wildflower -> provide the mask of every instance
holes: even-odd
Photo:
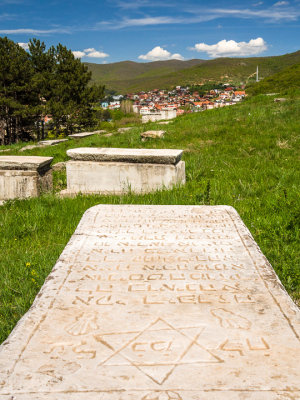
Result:
[[[33,276],[37,276],[37,272],[33,269],[31,271],[31,275]]]
[[[30,261],[29,263],[28,261],[26,264],[26,267],[30,267],[31,265]]]

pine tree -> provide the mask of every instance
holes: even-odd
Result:
[[[32,105],[38,102],[34,93],[31,89],[31,85],[33,74],[33,69],[27,52],[17,44],[5,37],[0,39],[0,144],[8,144],[13,143],[22,139],[29,135],[32,129],[34,121],[34,117],[32,114]]]
[[[45,137],[44,126],[44,116],[51,113],[54,127],[59,134],[63,129],[67,134],[75,130],[93,125],[95,121],[96,110],[93,109],[93,104],[101,99],[104,94],[104,86],[89,86],[91,75],[86,66],[79,60],[75,58],[71,50],[60,44],[56,47],[53,46],[46,51],[46,45],[35,38],[29,41],[29,54],[17,44],[6,38],[0,38],[0,144],[9,144],[25,138],[29,138],[35,136],[39,139]]]

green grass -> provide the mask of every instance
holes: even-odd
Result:
[[[167,132],[164,140],[141,142],[139,133],[152,127],[161,129],[161,125],[152,124],[136,127],[132,131],[107,138],[99,136],[76,140],[49,148],[41,148],[21,153],[16,152],[20,144],[11,146],[11,152],[2,154],[19,154],[52,155],[55,162],[67,160],[66,148],[92,146],[165,148],[180,148],[185,150],[184,155],[187,179],[186,185],[169,191],[161,191],[145,195],[101,196],[82,196],[60,199],[54,193],[34,199],[7,202],[0,210],[0,341],[5,339],[20,317],[27,311],[44,280],[51,270],[77,225],[85,210],[94,205],[103,203],[118,204],[226,204],[235,207],[264,253],[273,266],[290,295],[296,300],[300,300],[300,204],[299,200],[300,188],[300,93],[283,103],[274,103],[273,98],[268,96],[258,96],[232,107],[207,111],[178,118],[171,124],[163,127]],[[65,173],[55,172],[55,191],[61,190],[65,185]]]
[[[279,72],[268,77],[259,82],[254,84],[247,89],[247,93],[254,95],[270,93],[288,93],[300,88],[300,63],[285,68]]]

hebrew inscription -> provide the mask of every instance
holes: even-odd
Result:
[[[300,398],[300,370],[299,311],[282,288],[272,268],[262,254],[234,209],[224,206],[123,206],[99,205],[87,211],[43,287],[33,306],[21,321],[0,349],[0,398],[6,400],[95,400],[218,400],[225,399],[275,400]]]

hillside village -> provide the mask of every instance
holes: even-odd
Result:
[[[132,101],[133,105],[133,112],[141,115],[144,122],[160,120],[161,119],[172,119],[179,115],[186,113],[198,112],[210,109],[233,105],[241,101],[246,95],[245,91],[235,87],[224,85],[224,89],[213,89],[201,96],[197,90],[193,90],[188,87],[184,87],[178,86],[174,89],[169,91],[167,90],[155,89],[147,92],[143,91],[136,93],[129,93],[124,96],[113,96],[113,101],[109,102],[105,101],[101,103],[102,108],[112,110],[120,108],[122,101],[128,99]]]

